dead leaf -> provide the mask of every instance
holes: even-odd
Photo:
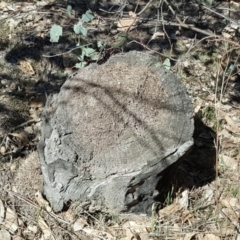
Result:
[[[33,225],[29,225],[27,228],[28,230],[36,234],[38,230],[37,226]]]
[[[222,32],[223,37],[227,39],[229,39],[233,37],[232,35],[226,32]]]
[[[73,227],[74,232],[78,231],[83,230],[84,227],[89,226],[89,225],[85,219],[81,218],[78,219],[74,222]]]
[[[219,162],[221,166],[226,167],[229,169],[234,170],[236,170],[238,166],[238,162],[233,158],[222,154],[219,154]]]
[[[223,54],[225,55],[222,55],[220,59],[221,61],[221,65],[224,70],[227,66],[228,66],[230,61],[229,56],[228,54]]]
[[[240,6],[240,5],[239,1],[235,0],[236,1],[230,1],[230,4],[234,6],[235,8],[239,8]]]
[[[190,240],[197,234],[195,233],[187,233],[185,236],[178,239],[176,240]]]
[[[18,218],[16,212],[9,208],[7,208],[6,212],[6,216],[4,221],[3,224],[8,231],[12,233],[15,233],[18,229]]]
[[[225,119],[229,126],[231,131],[234,133],[240,133],[240,129],[234,121],[226,114],[225,117]]]
[[[0,198],[0,223],[1,225],[4,220],[5,216],[5,209],[2,201]]]
[[[184,190],[181,195],[183,196],[178,200],[179,206],[180,204],[181,209],[187,209],[188,205],[188,198],[189,190]]]
[[[48,202],[48,201],[45,200],[40,192],[41,191],[37,191],[35,194],[35,198],[40,207],[48,211],[49,212],[53,211],[52,210]]]
[[[35,120],[38,121],[42,120],[41,119],[41,114],[42,112],[38,110],[32,109],[30,109],[29,112],[30,117]]]
[[[16,164],[11,164],[10,169],[11,172],[15,172],[17,168]]]
[[[37,121],[41,119],[41,117],[43,109],[44,106],[46,101],[46,97],[44,96],[40,96],[38,97],[32,97],[29,101],[29,111],[30,117]]]
[[[22,235],[23,235],[25,239],[35,239],[36,237],[36,235],[38,231],[38,227],[35,225],[30,225],[25,228],[24,229],[22,233]]]
[[[191,213],[189,214],[188,214],[183,218],[182,223],[183,224],[191,218],[195,216]]]
[[[86,227],[85,229],[84,227],[82,231],[86,232],[85,233],[94,237],[96,237],[96,239],[114,240],[117,239],[110,234],[104,231],[102,231],[91,228]]]
[[[136,233],[135,233],[129,229],[126,229],[126,238],[123,239],[126,240],[134,240],[132,239],[137,240],[141,240],[140,236]]]
[[[22,132],[18,133],[9,133],[9,135],[15,137],[19,139],[22,145],[23,146],[27,146],[29,144],[29,140],[27,134],[25,132]]]
[[[37,1],[36,4],[38,7],[43,7],[48,4],[46,1]]]
[[[230,132],[225,129],[223,129],[219,132],[218,136],[220,136],[226,138],[231,138],[232,134],[228,133]],[[225,149],[225,144],[224,147]]]
[[[197,106],[196,104],[196,107],[194,109],[194,113],[197,114],[200,110],[202,106],[202,101],[199,101]]]
[[[129,16],[136,18],[137,16],[137,14],[135,12],[129,11]]]
[[[1,229],[0,232],[0,239],[4,240],[2,239],[7,240],[11,240],[11,236],[9,232],[7,230],[3,229]]]
[[[9,27],[11,32],[15,30],[18,25],[21,21],[21,19],[16,20],[16,19],[11,18],[7,20],[6,23]]]
[[[26,74],[33,75],[35,74],[35,72],[32,66],[29,61],[24,60],[20,60],[22,61],[19,61],[20,66],[19,67],[22,72]]]
[[[231,236],[231,237],[236,233],[236,229],[233,228],[228,226],[221,226],[221,235],[222,239],[230,239],[232,238],[226,238],[226,236]],[[224,237],[225,235],[225,238]]]
[[[238,226],[238,223],[239,215],[238,211],[237,211],[232,208],[222,208],[219,213],[219,219],[224,219],[228,220],[230,219],[232,224],[236,226]],[[233,228],[228,228],[233,230],[235,229]],[[227,233],[225,232],[224,232],[225,235]],[[223,233],[223,231],[221,232]],[[228,230],[227,232],[229,232]]]
[[[25,240],[20,236],[13,236],[12,240]]]
[[[236,235],[235,240],[240,240],[240,234],[237,234],[237,237]]]
[[[62,213],[62,216],[64,220],[70,223],[74,223],[75,219],[76,221],[76,216],[77,214],[74,210],[70,209],[68,209],[68,210]]]
[[[126,32],[135,28],[137,23],[137,14],[131,11],[130,10],[129,15],[131,17],[127,18],[120,18],[117,24],[117,30],[121,32]]]
[[[205,234],[203,238],[205,240],[220,240],[220,238],[219,237],[212,234]]]
[[[0,4],[0,9],[4,9],[7,5],[8,4],[4,1],[1,1]]]
[[[5,146],[1,146],[0,151],[0,152],[3,156],[6,152],[6,147]]]
[[[125,237],[120,240],[133,240],[131,239],[137,240],[141,240],[141,239],[138,233],[141,232],[141,228],[143,228],[143,226],[140,226],[140,225],[133,221],[129,221],[125,222],[122,226],[122,227],[125,231],[125,233],[126,237]]]
[[[188,196],[189,190],[184,190],[181,195],[182,195],[182,197],[175,200],[175,202],[158,211],[159,216],[167,216],[171,214],[175,213],[182,209],[187,209],[188,205]]]
[[[224,199],[220,199],[220,204],[221,202],[222,206],[229,208],[234,208],[232,207],[238,208],[240,207],[238,203],[238,199],[236,198],[226,198]]]
[[[44,239],[51,240],[55,240],[55,239],[52,233],[50,228],[48,226],[44,220],[40,215],[38,218],[38,224],[43,234],[40,239],[41,240],[46,240]]]
[[[155,32],[151,38],[150,41],[151,41],[160,37],[164,37],[165,36],[164,32]]]
[[[180,205],[176,202],[172,203],[171,205],[169,205],[162,209],[158,211],[158,215],[161,217],[162,216],[168,216],[174,213],[175,213],[181,209]]]
[[[43,108],[45,104],[46,100],[46,97],[44,96],[40,96],[38,97],[34,97],[30,98],[29,103],[29,107],[35,109]]]
[[[212,189],[208,186],[207,185],[205,190],[204,188],[202,203],[203,201],[203,204],[205,207],[209,205],[214,204],[214,202],[215,202],[213,189]]]

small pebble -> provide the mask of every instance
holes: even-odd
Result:
[[[7,84],[7,80],[3,79],[2,78],[1,83],[2,85],[6,86]]]

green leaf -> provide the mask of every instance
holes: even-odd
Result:
[[[73,27],[75,33],[78,34],[82,33],[81,32],[82,25],[82,21],[80,19],[78,23],[74,25],[74,29]]]
[[[78,58],[81,63],[84,59],[84,54],[80,55],[79,54]]]
[[[58,72],[51,74],[51,77],[63,79],[63,78],[67,78],[68,76],[68,74],[66,73],[61,72]]]
[[[71,15],[72,10],[72,6],[71,5],[67,5],[67,11],[68,15]]]
[[[81,30],[81,32],[83,36],[87,36],[87,34],[88,30],[86,28],[82,27]]]
[[[62,36],[62,27],[59,25],[53,25],[51,28],[50,32],[50,36],[51,42],[57,42],[59,41],[59,37]]]
[[[166,58],[163,63],[162,65],[164,66],[166,70],[170,70],[171,64],[170,59],[168,58]]]
[[[234,69],[234,64],[230,63],[232,64],[229,64],[227,71],[228,72],[232,72]]]
[[[92,56],[90,55],[92,55],[97,51],[95,49],[86,47],[87,48],[83,48],[82,51],[83,51],[85,56],[90,57]]]
[[[124,47],[125,43],[126,44],[128,37],[127,33],[123,32],[124,33],[120,33],[117,38],[116,41],[115,41],[110,44],[112,48],[116,48],[114,49]]]
[[[73,28],[76,34],[82,33],[81,32],[81,30],[83,22],[80,20],[79,21],[77,24],[75,24]]]
[[[100,53],[99,52],[95,52],[94,54],[90,56],[91,58],[91,60],[96,61],[100,59]]]
[[[100,41],[97,41],[97,46],[98,48],[102,48],[103,46],[103,45],[102,41],[98,40]]]
[[[202,3],[208,7],[211,7],[213,2],[213,0],[203,0]]]
[[[82,15],[82,21],[84,22],[88,22],[92,20],[93,18],[94,20],[94,16],[91,10],[87,10],[89,11],[86,11],[86,13]]]
[[[79,22],[73,26],[75,27],[73,28],[75,33],[77,34],[81,34],[80,33],[84,36],[88,35],[87,34],[87,29],[82,26],[83,23],[82,20],[79,20]]]
[[[86,64],[86,62],[80,62],[74,65],[76,66],[74,67],[79,68],[83,68]]]

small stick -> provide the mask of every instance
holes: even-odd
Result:
[[[140,45],[146,49],[150,51],[153,51],[154,53],[158,53],[157,54],[166,58],[168,58],[173,61],[177,61],[177,59],[175,59],[159,52],[151,49],[151,48],[148,47],[144,44],[135,40],[133,40],[128,43],[129,44],[131,43],[134,42]]]
[[[42,119],[35,120],[37,119],[33,119],[29,120],[11,129],[10,132],[14,131],[19,128],[23,127],[31,123],[34,123],[42,121],[40,120]]]
[[[190,26],[187,24],[181,21],[181,20],[177,15],[171,6],[168,2],[169,1],[165,0],[164,1],[167,5],[170,10],[176,18],[181,27],[185,28],[201,33],[212,37],[216,37],[218,35],[205,31],[200,29],[192,26]]]
[[[152,2],[154,0],[150,0],[142,10],[142,12],[141,10],[138,14],[137,12],[137,16],[141,15],[147,8]]]
[[[44,57],[49,58],[53,57],[60,56],[70,53],[75,50],[81,48],[91,45],[92,44],[85,44],[87,45],[80,46],[72,49],[66,52],[61,53],[54,55],[41,55]]]

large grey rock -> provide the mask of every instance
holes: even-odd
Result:
[[[178,160],[193,144],[192,136],[193,132],[193,111],[191,103],[181,82],[172,74],[164,69],[156,58],[146,53],[133,51],[128,53],[115,55],[102,65],[93,64],[80,70],[77,75],[65,82],[59,94],[48,98],[44,114],[42,136],[38,148],[44,179],[44,193],[55,211],[60,211],[69,200],[76,200],[80,202],[88,201],[93,202],[105,210],[116,213],[125,211],[143,213],[147,211],[159,193],[156,187],[158,182],[161,178],[163,170]]]

